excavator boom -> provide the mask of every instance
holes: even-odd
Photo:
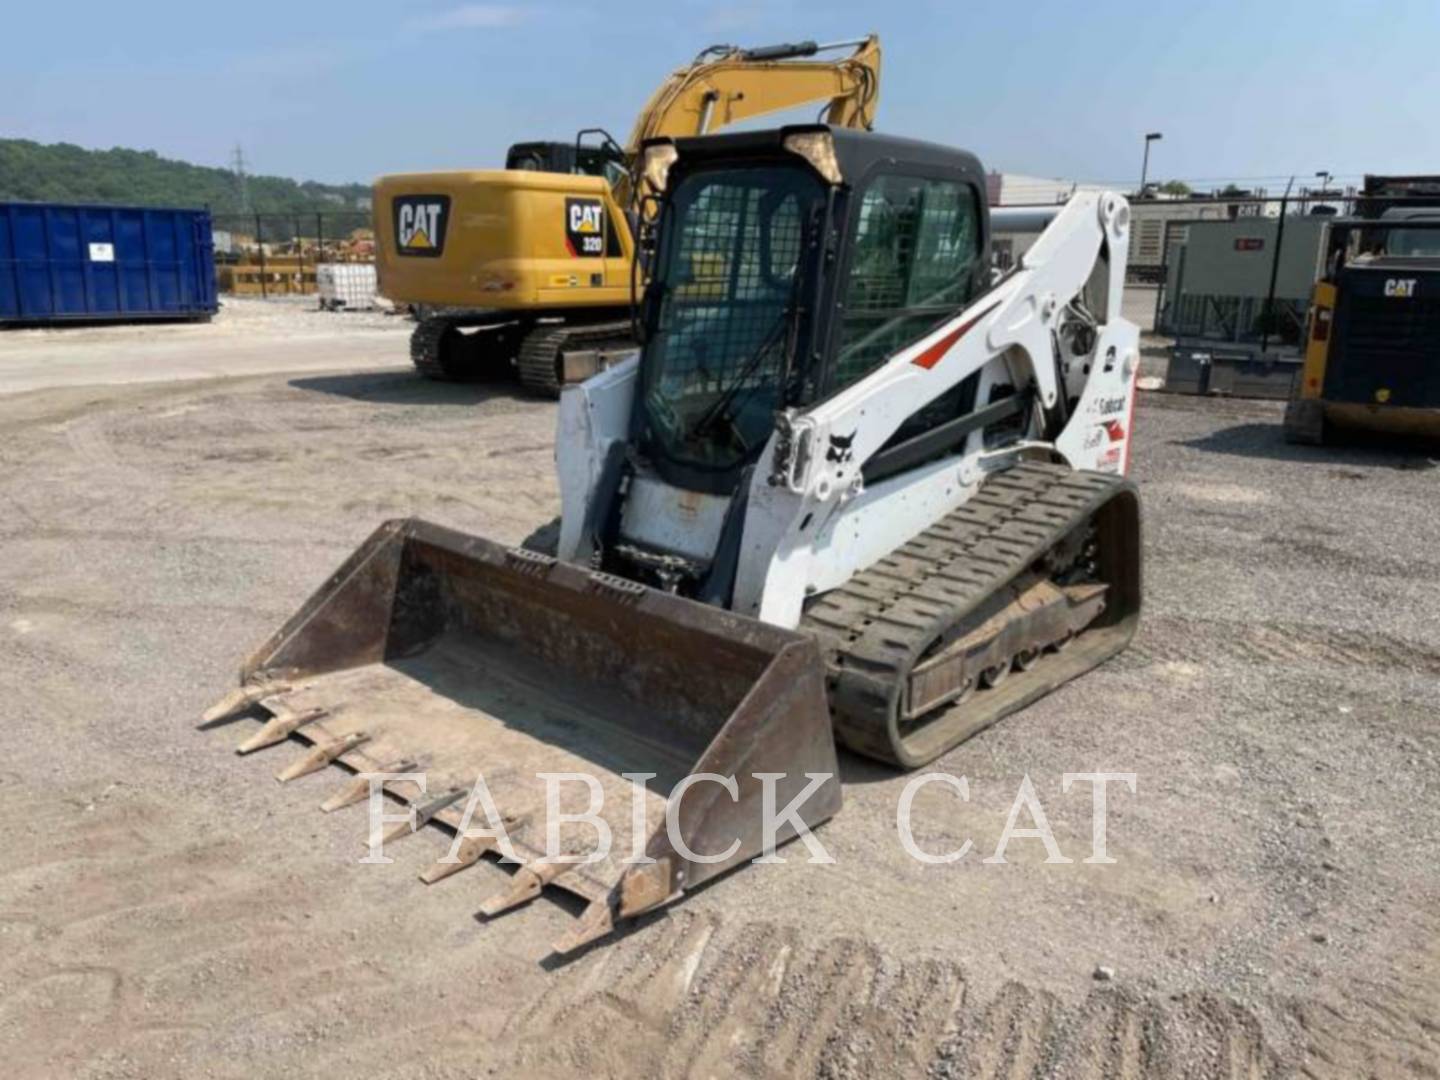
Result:
[[[676,71],[657,89],[639,115],[627,145],[627,153],[635,156],[644,142],[655,138],[703,135],[760,116],[815,103],[828,103],[824,120],[832,126],[871,130],[879,97],[881,52],[877,35],[854,41],[819,44],[809,42],[748,49],[720,46],[705,50],[693,63]],[[839,60],[798,59],[852,46],[854,52]]]

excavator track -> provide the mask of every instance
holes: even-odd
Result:
[[[625,348],[634,346],[632,323],[628,319],[609,322],[572,325],[566,324],[547,324],[537,327],[526,336],[519,349],[517,364],[520,382],[529,391],[543,397],[558,398],[562,387],[566,381],[564,354],[575,349]]]
[[[466,381],[497,376],[509,371],[519,328],[514,323],[486,326],[469,334],[462,333],[460,329],[481,325],[493,317],[477,316],[431,315],[421,319],[412,333],[410,343],[410,355],[415,368],[425,377],[439,381]]]
[[[970,501],[867,570],[810,603],[801,625],[819,639],[826,662],[832,718],[838,740],[856,752],[911,769],[923,764],[1121,651],[1133,636],[1140,610],[1140,533],[1138,497],[1134,485],[1120,477],[1028,461],[990,477]]]

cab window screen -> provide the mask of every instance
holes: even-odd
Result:
[[[656,352],[664,355],[656,368],[673,387],[717,389],[745,370],[747,357],[766,339],[774,336],[790,298],[801,247],[800,185],[807,183],[803,175],[748,169],[718,173],[704,183],[691,186],[676,201],[673,228],[677,241],[669,264],[668,290],[661,317]],[[778,349],[771,362],[748,372],[746,382],[765,382],[779,360]]]
[[[978,214],[971,186],[960,182],[899,175],[881,175],[868,186],[861,199],[853,255],[844,289],[841,329],[832,390],[839,390],[859,379],[963,306],[974,295],[980,248]]]
[[[824,206],[825,191],[807,170],[789,164],[702,170],[681,179],[670,194],[650,297],[658,300],[641,366],[648,449],[676,464],[711,471],[725,471],[758,454],[774,427],[774,413],[782,398],[797,321],[807,225]]]

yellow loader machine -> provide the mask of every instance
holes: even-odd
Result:
[[[1292,443],[1321,444],[1340,434],[1353,433],[1432,441],[1440,437],[1440,177],[1367,177],[1356,217],[1333,220],[1327,227],[1324,267],[1313,291],[1304,363],[1294,382],[1284,421],[1284,437]]]
[[[755,117],[822,101],[832,125],[869,129],[878,100],[881,56],[877,37],[827,44],[811,42],[746,49],[716,45],[668,77],[643,108],[625,149],[598,128],[581,131],[573,143],[521,143],[510,148],[505,169],[383,176],[375,185],[376,246],[380,291],[394,302],[413,305],[423,313],[411,340],[411,356],[419,371],[434,379],[466,379],[515,372],[527,389],[555,398],[562,384],[585,378],[635,346],[631,307],[635,293],[636,223],[642,212],[644,185],[636,170],[639,146],[650,138],[703,135]],[[849,54],[834,60],[810,59],[839,49]]]
[[[277,774],[288,781],[336,763],[358,774],[327,794],[325,810],[363,802],[374,787],[409,807],[371,835],[401,837],[432,821],[456,833],[450,851],[421,876],[434,883],[495,852],[516,868],[508,886],[478,905],[491,916],[557,887],[589,903],[555,948],[565,953],[800,835],[839,812],[836,744],[903,769],[922,765],[1124,649],[1134,632],[1141,603],[1139,497],[1128,479],[1139,331],[1120,314],[1131,216],[1119,194],[1087,192],[1045,212],[989,210],[980,162],[961,150],[822,125],[646,142],[641,166],[657,197],[640,350],[561,395],[556,436],[562,515],[552,551],[510,548],[414,519],[385,523],[242,668],[239,685],[207,715],[206,724],[261,719],[240,752],[289,740],[309,748]],[[1042,233],[1007,274],[990,270],[991,227]]]

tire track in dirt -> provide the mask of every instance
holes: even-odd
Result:
[[[65,436],[73,452],[85,463],[97,469],[121,470],[125,468],[109,439],[105,430],[104,414],[96,413],[78,419],[65,426]]]
[[[128,518],[150,521],[153,529],[152,515],[168,500],[168,485],[159,470],[142,468],[125,461],[115,447],[110,435],[107,412],[95,412],[71,421],[64,426],[64,436],[74,455],[95,474],[104,478],[108,493],[105,503],[122,509]]]
[[[1213,1077],[1258,1080],[1282,1074],[1254,1013],[1236,1003],[1205,995],[1156,1000],[1116,987],[1098,987],[1074,1003],[1012,981],[987,1001],[974,1000],[960,966],[928,956],[899,960],[855,939],[813,939],[794,929],[765,923],[729,928],[702,917],[684,914],[554,971],[545,990],[507,1024],[500,1039],[505,1067],[519,1075],[658,1075],[682,1077],[822,1077],[831,1080],[872,1077],[1005,1078],[1075,1077],[1081,1080],[1138,1080],[1143,1077]]]
[[[298,1055],[322,1065],[333,1057],[336,1074],[356,1071],[368,1046],[370,1061],[379,1061],[402,1042],[422,1056],[428,1040],[466,1047],[474,1042],[464,1016],[474,1004],[470,994],[435,992],[431,977],[445,978],[444,964],[411,971],[377,963],[364,941],[380,932],[403,933],[390,908],[360,912],[369,919],[321,920],[295,897],[304,888],[295,875],[257,875],[234,840],[164,830],[173,808],[140,791],[40,791],[21,782],[0,787],[0,813],[8,820],[43,820],[45,828],[20,835],[0,879],[0,1055],[8,1076],[180,1075],[156,1064],[187,1058],[234,1064],[216,1075],[286,1075]],[[390,1018],[349,1038],[322,1039],[329,1031],[344,1031],[356,1006]]]
[[[1421,900],[1413,923],[1402,931],[1409,947],[1398,951],[1401,958],[1385,979],[1354,980],[1337,986],[1329,985],[1314,999],[1292,1003],[1291,1014],[1303,1032],[1305,1059],[1300,1074],[1316,1079],[1368,1076],[1402,1076],[1433,1080],[1440,1075],[1440,943],[1440,896]]]

